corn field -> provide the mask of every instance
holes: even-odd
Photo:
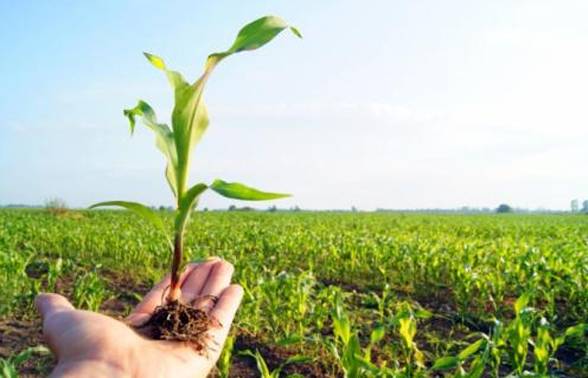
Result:
[[[235,265],[235,280],[245,288],[245,297],[214,375],[221,377],[417,377],[588,376],[588,217],[579,215],[430,215],[386,213],[292,212],[197,212],[187,232],[186,252],[190,261],[217,254]],[[0,343],[0,370],[4,376],[37,376],[46,374],[53,363],[38,337],[39,322],[32,303],[39,291],[63,292],[77,307],[124,317],[148,289],[169,269],[170,252],[156,229],[126,211],[69,211],[55,215],[41,210],[1,210],[0,215]],[[13,337],[16,325],[30,329],[33,336]],[[171,229],[173,213],[161,212],[161,216]]]

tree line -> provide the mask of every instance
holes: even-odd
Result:
[[[574,213],[582,212],[584,213],[588,213],[588,200],[584,200],[581,207],[580,208],[580,203],[578,199],[573,199],[571,202],[571,212]]]

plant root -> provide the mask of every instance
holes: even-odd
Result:
[[[152,339],[187,342],[199,353],[206,352],[209,347],[208,343],[212,341],[207,333],[210,328],[220,326],[219,322],[208,314],[205,310],[188,306],[178,301],[175,301],[156,308],[148,321],[142,325],[136,328],[139,333]]]

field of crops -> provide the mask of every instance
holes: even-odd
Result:
[[[218,365],[217,376],[252,377],[262,376],[258,369],[267,363],[269,370],[281,369],[280,376],[350,377],[491,376],[522,375],[525,370],[540,376],[588,376],[588,341],[583,323],[588,323],[588,216],[488,215],[433,215],[370,213],[325,213],[195,212],[187,237],[188,256],[192,260],[216,254],[236,265],[235,279],[245,287],[245,297],[228,344]],[[40,210],[1,210],[0,217],[0,352],[5,375],[13,369],[27,375],[43,375],[52,365],[51,357],[41,348],[27,349],[40,344],[39,322],[31,303],[38,291],[56,291],[66,294],[77,306],[123,317],[145,292],[168,270],[170,252],[156,230],[133,215],[122,211],[69,212],[57,215]],[[161,214],[171,226],[171,214]]]

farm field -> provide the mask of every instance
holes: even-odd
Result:
[[[260,377],[258,365],[269,364],[269,370],[281,369],[280,376],[327,377],[380,376],[493,376],[522,375],[525,370],[540,376],[588,376],[588,338],[584,323],[588,323],[588,215],[433,215],[388,213],[266,212],[196,212],[185,239],[189,261],[217,254],[235,265],[235,280],[245,288],[245,297],[235,321],[232,336],[218,364],[217,376]],[[52,359],[44,350],[26,350],[41,344],[40,323],[31,302],[39,291],[54,291],[66,295],[78,307],[123,317],[169,268],[170,253],[156,229],[126,211],[70,211],[56,216],[42,210],[6,210],[0,210],[0,355],[4,372],[14,369],[25,376],[41,376],[51,369]],[[171,228],[172,214],[162,212],[162,216]]]

